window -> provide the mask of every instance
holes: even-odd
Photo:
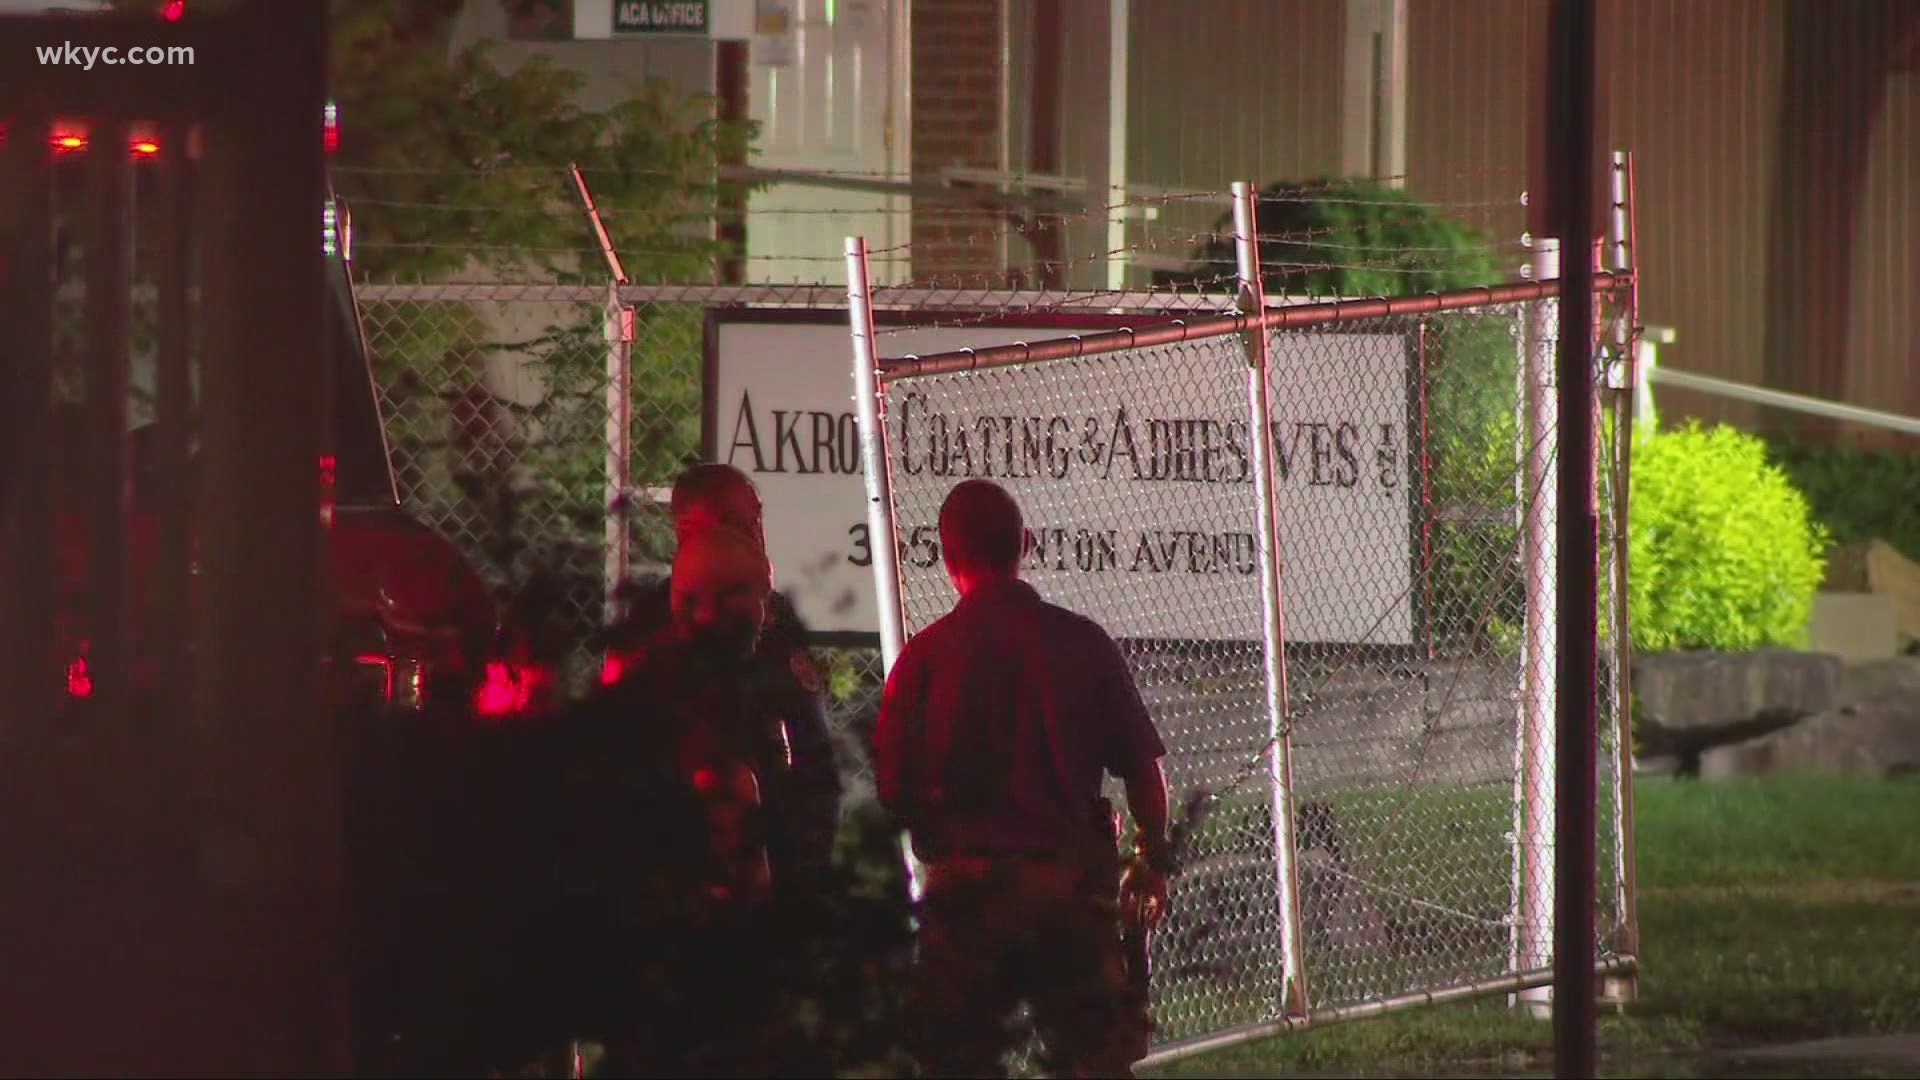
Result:
[[[499,0],[507,14],[508,37],[513,40],[536,41],[572,41],[574,20],[573,0]]]

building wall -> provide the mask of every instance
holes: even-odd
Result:
[[[942,168],[963,167],[996,170],[1001,167],[1002,137],[1000,101],[1003,67],[999,29],[1005,0],[911,0],[911,160],[915,181],[937,185]],[[922,282],[971,287],[997,283],[1002,265],[1001,236],[1007,228],[997,216],[919,200],[911,212],[913,277]]]
[[[1686,4],[1663,0],[1625,0],[1605,23],[1617,59],[1606,74],[1613,107],[1612,144],[1634,154],[1642,321],[1675,328],[1679,340],[1662,351],[1662,361],[1687,370],[1753,383],[1764,382],[1769,213],[1784,43],[1778,13],[1742,0],[1715,0]],[[1691,414],[1748,425],[1762,418],[1744,403],[1671,391],[1655,391],[1663,415]]]
[[[1859,201],[1849,221],[1820,221],[1817,236],[1853,228],[1852,248],[1839,243],[1776,255],[1782,156],[1831,153],[1818,134],[1789,149],[1779,142],[1789,44],[1788,4],[1737,0],[1615,0],[1601,6],[1601,68],[1611,143],[1635,154],[1643,321],[1678,331],[1661,358],[1674,367],[1753,383],[1826,382],[1846,400],[1920,415],[1920,186],[1920,78],[1912,64],[1890,76],[1872,128]],[[1341,166],[1341,104],[1346,6],[1343,0],[1130,0],[1128,180],[1144,193],[1176,192],[1154,205],[1159,220],[1131,227],[1136,284],[1157,264],[1176,261],[1225,214],[1227,184],[1334,175]],[[1482,231],[1513,272],[1523,264],[1530,104],[1537,91],[1549,0],[1408,0],[1406,187]],[[1062,9],[1059,174],[1084,177],[1096,126],[1086,85],[1103,67],[1086,24],[1089,0],[911,0],[911,147],[915,179],[932,183],[949,164],[997,170],[1006,138],[1014,171],[1030,170],[1032,12],[1043,1]],[[985,284],[1032,260],[1035,249],[1015,222],[921,201],[911,211],[913,276],[920,281]],[[704,41],[502,43],[504,62],[543,52],[588,75],[587,104],[606,105],[635,77],[659,75],[688,90],[711,87],[711,49]],[[1780,419],[1739,403],[1664,390],[1662,412],[1753,424]],[[1805,305],[1793,317],[1840,333],[1815,337],[1837,343],[1767,362],[1770,338],[1779,354],[1781,304]],[[459,42],[505,34],[498,4],[476,2],[462,17]],[[1081,264],[1092,254],[1093,230],[1076,228],[1063,255]],[[1824,187],[1804,201],[1804,213],[1833,215],[1840,199]],[[1805,285],[1844,275],[1847,287],[1825,298]],[[1012,35],[1010,71],[999,47],[1003,17]],[[1811,107],[1841,112],[1847,101],[1816,95]],[[1909,0],[1848,0],[1884,11]],[[1010,84],[1007,122],[1001,121],[1002,80]]]
[[[1341,152],[1341,76],[1344,10],[1339,3],[1300,2],[1266,3],[1235,0],[1198,5],[1175,0],[1132,0],[1130,26],[1133,44],[1129,80],[1129,180],[1149,194],[1158,188],[1173,196],[1151,204],[1159,220],[1136,224],[1132,232],[1144,249],[1132,275],[1136,283],[1148,282],[1153,269],[1179,264],[1199,236],[1216,227],[1230,211],[1227,191],[1234,180],[1262,186],[1277,180],[1338,175]]]
[[[1601,73],[1611,145],[1634,152],[1643,320],[1679,333],[1661,360],[1677,368],[1758,384],[1768,383],[1769,273],[1782,154],[1832,153],[1824,135],[1787,149],[1777,145],[1789,38],[1785,4],[1735,0],[1616,0],[1599,6]],[[1130,179],[1137,184],[1216,192],[1232,180],[1304,179],[1337,172],[1339,166],[1344,0],[1217,0],[1201,6],[1170,0],[1133,0]],[[1541,68],[1549,0],[1408,0],[1407,189],[1482,230],[1508,267],[1523,264],[1530,106]],[[1822,326],[1841,322],[1844,366],[1822,356],[1790,356],[1794,378],[1831,364],[1838,393],[1854,403],[1920,414],[1920,214],[1920,74],[1910,67],[1890,76],[1871,134],[1861,195],[1851,220],[1822,220],[1816,228],[1836,233],[1849,223],[1856,234],[1845,267],[1840,244],[1795,253],[1784,268],[1792,301],[1823,309],[1795,313]],[[1222,202],[1163,208],[1161,224],[1136,229],[1137,240],[1172,255],[1225,210]],[[1658,396],[1664,415],[1776,424],[1782,417],[1734,402],[1663,389]],[[1806,212],[1832,217],[1841,203],[1831,178],[1818,180]],[[1807,285],[1846,271],[1852,275],[1845,293],[1822,299]],[[1812,103],[1837,115],[1849,105],[1837,93]],[[1903,0],[1849,0],[1883,7]]]

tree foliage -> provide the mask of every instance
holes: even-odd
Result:
[[[334,87],[343,129],[335,185],[350,204],[365,206],[355,217],[356,260],[369,278],[429,278],[462,271],[470,260],[495,271],[536,271],[563,279],[606,280],[588,224],[565,169],[578,160],[630,275],[637,279],[684,280],[706,277],[723,249],[706,228],[720,200],[741,192],[716,178],[714,165],[745,150],[751,129],[713,119],[708,99],[680,95],[659,79],[636,83],[626,98],[599,112],[579,104],[584,78],[537,55],[508,70],[487,41],[453,51],[444,42],[449,18],[461,5],[444,0],[422,6],[392,0],[335,0]]]
[[[562,279],[605,280],[593,237],[565,168],[578,160],[633,279],[703,279],[724,249],[707,228],[717,204],[746,190],[717,179],[714,164],[743,154],[751,138],[750,125],[718,121],[704,95],[682,95],[661,80],[638,81],[626,97],[605,110],[588,109],[579,102],[585,79],[539,55],[508,68],[490,40],[452,49],[453,22],[469,0],[332,0],[331,87],[343,134],[332,168],[336,190],[355,208],[355,262],[370,279],[427,280],[465,271],[471,262],[493,271],[541,272]],[[188,17],[235,8],[245,0],[192,0]],[[122,12],[151,12],[154,0],[112,0]]]
[[[1909,558],[1920,560],[1920,455],[1899,450],[1846,445],[1830,445],[1791,440],[1771,440],[1771,453],[1805,494],[1813,514],[1841,544],[1859,544],[1878,539],[1887,541]]]
[[[1466,288],[1498,280],[1501,275],[1485,239],[1463,223],[1445,215],[1405,191],[1366,179],[1323,179],[1271,183],[1257,194],[1258,251],[1264,287],[1269,296],[1392,296]],[[1193,252],[1190,267],[1155,273],[1155,284],[1163,286],[1202,284],[1232,270],[1237,261],[1231,212],[1220,216],[1212,233]]]

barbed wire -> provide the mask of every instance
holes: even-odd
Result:
[[[926,310],[932,317],[907,325],[883,324],[877,332],[892,335],[919,329],[979,326],[1004,319],[1093,312],[1223,310],[1238,288],[1237,259],[1229,256],[1233,234],[1218,223],[1230,203],[1229,192],[1217,189],[1131,191],[1095,207],[1022,207],[888,205],[884,198],[834,200],[834,206],[754,207],[753,214],[912,222],[905,239],[869,248],[868,260],[884,283],[874,286],[875,297],[912,290],[979,291],[973,311]],[[377,192],[354,196],[362,232],[355,247],[372,255],[439,252],[483,262],[573,260],[588,275],[605,253],[592,239],[557,166],[504,165],[478,170],[453,167],[342,168],[364,177],[446,176],[499,171],[554,179],[554,197],[543,207],[513,210],[511,219],[524,224],[530,218],[579,228],[580,243],[494,243],[486,234],[485,216],[498,211],[482,203],[380,197]],[[1308,279],[1323,273],[1369,272],[1408,279],[1518,249],[1512,242],[1484,243],[1449,260],[1455,249],[1444,245],[1397,245],[1356,240],[1345,225],[1330,224],[1260,232],[1264,274]],[[730,251],[699,247],[617,246],[638,279],[670,284],[698,263],[744,266],[755,284],[843,288],[844,253],[835,244],[824,251]],[[1372,230],[1431,223],[1435,210],[1517,205],[1518,199],[1415,205],[1384,199],[1349,199],[1339,194],[1346,181],[1322,180],[1290,185],[1298,200],[1340,202],[1404,208],[1357,223]],[[1198,210],[1202,203],[1215,222],[1198,228],[1134,212],[1155,207]],[[1126,242],[1068,248],[1110,224],[1115,214],[1125,217]],[[633,216],[671,229],[674,218],[602,204],[601,216],[612,223]],[[420,215],[459,223],[449,228],[465,235],[420,239]],[[410,236],[380,237],[382,218],[416,214]],[[583,172],[678,176],[673,170],[582,165]],[[695,198],[677,218],[687,224],[718,218]],[[1124,284],[1111,287],[1102,268],[1125,263]],[[1303,299],[1339,293],[1319,283],[1301,292]],[[1274,258],[1273,246],[1319,257]],[[892,176],[854,170],[833,176]],[[996,301],[1011,289],[1023,294],[1018,300]],[[649,272],[649,260],[665,260],[669,266]]]
[[[513,244],[496,244],[462,241],[355,241],[356,250],[397,250],[550,254],[568,254],[604,258],[603,248],[591,246],[552,246]],[[715,257],[717,259],[739,259],[749,261],[794,261],[844,263],[844,256],[804,255],[795,254],[759,255],[741,253]],[[638,248],[621,248],[618,253],[624,256],[675,258],[706,257],[708,253],[689,250]],[[911,243],[869,250],[870,258],[880,256],[875,261],[908,261]]]
[[[990,207],[919,206],[891,207],[862,203],[821,207],[754,207],[751,212],[756,215],[793,216],[840,216],[859,215],[985,217],[999,216],[1005,211]],[[354,208],[376,207],[380,208],[453,213],[499,214],[503,211],[496,205],[425,202],[359,197],[350,201]],[[580,218],[584,211],[577,205],[563,205],[556,200],[554,205],[544,208],[517,208],[512,212],[517,216],[536,216],[557,218]],[[648,211],[623,209],[616,206],[598,206],[597,210],[604,219],[612,220],[632,216],[651,216]],[[705,215],[688,215],[693,220]]]

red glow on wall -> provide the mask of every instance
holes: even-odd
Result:
[[[162,11],[162,17],[169,22],[178,21],[184,16],[185,0],[167,0]]]

